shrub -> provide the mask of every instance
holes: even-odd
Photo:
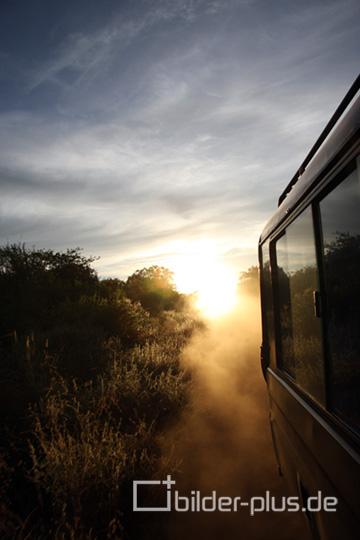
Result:
[[[117,538],[121,538],[124,531],[135,526],[129,517],[132,499],[132,479],[144,479],[151,478],[161,473],[165,458],[162,454],[164,429],[185,406],[191,382],[189,376],[180,369],[175,351],[171,358],[163,351],[161,345],[155,343],[138,346],[125,352],[117,340],[111,339],[107,346],[112,358],[107,371],[92,382],[79,386],[74,381],[70,383],[58,375],[54,380],[47,395],[31,413],[34,425],[33,436],[30,446],[33,463],[32,478],[41,496],[42,512],[38,527],[57,538],[70,531],[78,538],[85,538],[92,532],[92,538],[106,538],[115,527]],[[177,468],[175,463],[171,463],[166,458],[166,474]]]
[[[146,522],[144,531],[132,518],[132,480],[152,478],[175,471],[177,464],[164,451],[163,439],[166,428],[186,406],[192,379],[179,365],[179,355],[192,334],[203,324],[186,306],[185,298],[176,292],[170,271],[155,267],[138,272],[125,283],[120,280],[100,280],[90,265],[94,259],[82,257],[78,249],[60,253],[25,248],[25,244],[0,247],[0,292],[2,296],[0,311],[0,433],[3,442],[0,446],[0,508],[3,518],[0,522],[0,536],[11,540],[40,539],[87,539],[147,537]]]

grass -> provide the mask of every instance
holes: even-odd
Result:
[[[193,382],[190,374],[180,369],[179,358],[182,350],[199,323],[188,314],[176,312],[163,312],[157,322],[151,340],[127,349],[119,338],[110,338],[104,341],[101,348],[103,369],[99,372],[89,371],[88,381],[71,376],[63,368],[58,355],[49,353],[47,347],[37,345],[34,337],[28,339],[25,344],[14,343],[12,352],[2,364],[12,390],[22,390],[22,398],[18,407],[14,394],[2,427],[6,441],[0,454],[1,538],[15,540],[31,538],[42,539],[140,539],[147,534],[135,519],[132,510],[132,481],[136,479],[149,479],[173,473],[179,465],[164,449],[164,439],[167,428],[186,407]],[[18,418],[19,424],[12,423],[8,418]],[[82,351],[82,359],[86,357],[86,351]]]

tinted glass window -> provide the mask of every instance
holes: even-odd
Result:
[[[312,214],[311,208],[308,208],[287,228],[285,234],[276,242],[277,282],[279,305],[278,305],[281,338],[279,344],[281,360],[281,368],[294,379],[296,383],[320,403],[324,403],[324,384],[321,327],[320,319],[315,315],[314,304],[314,292],[318,291],[318,281],[316,256]]]
[[[270,264],[269,243],[268,240],[262,247],[262,256],[261,279],[262,310],[264,337],[264,341],[263,345],[266,358],[273,357],[275,347],[274,324],[273,302]]]
[[[330,404],[332,411],[357,431],[360,432],[360,370],[359,366],[360,348],[360,319],[359,315],[360,295],[360,184],[359,169],[358,167],[320,203],[324,248],[325,282],[328,302],[327,319],[330,378]]]

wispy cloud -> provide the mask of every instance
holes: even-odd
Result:
[[[172,249],[163,247],[184,238],[189,242],[210,236],[240,263],[256,262],[256,242],[261,227],[274,209],[279,194],[357,73],[355,21],[351,17],[360,10],[355,1],[335,2],[304,3],[291,9],[285,1],[273,12],[263,0],[218,2],[187,0],[154,2],[144,0],[115,12],[106,25],[64,33],[57,46],[48,53],[34,58],[31,69],[26,70],[19,64],[17,80],[17,104],[0,114],[1,203],[2,241],[23,239],[31,243],[79,245],[102,257],[99,268],[107,272],[123,260],[127,269],[136,261],[148,261],[155,252],[159,260],[167,260]],[[337,67],[329,63],[332,55],[339,59]]]

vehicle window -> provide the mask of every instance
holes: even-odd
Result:
[[[318,284],[317,267],[312,212],[310,206],[288,227],[283,235],[276,243],[277,285],[278,290],[280,331],[281,338],[280,343],[281,369],[293,378],[297,384],[320,403],[324,403],[324,384],[321,324],[320,319],[315,315],[314,304],[314,292],[319,290]]]
[[[266,349],[266,354],[271,356],[274,355],[275,342],[274,329],[273,297],[272,292],[271,273],[270,264],[269,241],[266,241],[262,247],[262,264],[261,268],[262,274],[262,291],[263,327],[265,332],[263,345]]]
[[[358,167],[320,203],[324,250],[325,283],[328,302],[327,317],[327,327],[330,374],[330,405],[332,412],[341,418],[351,427],[360,432],[360,320],[359,311],[360,292],[360,185],[359,162]]]

